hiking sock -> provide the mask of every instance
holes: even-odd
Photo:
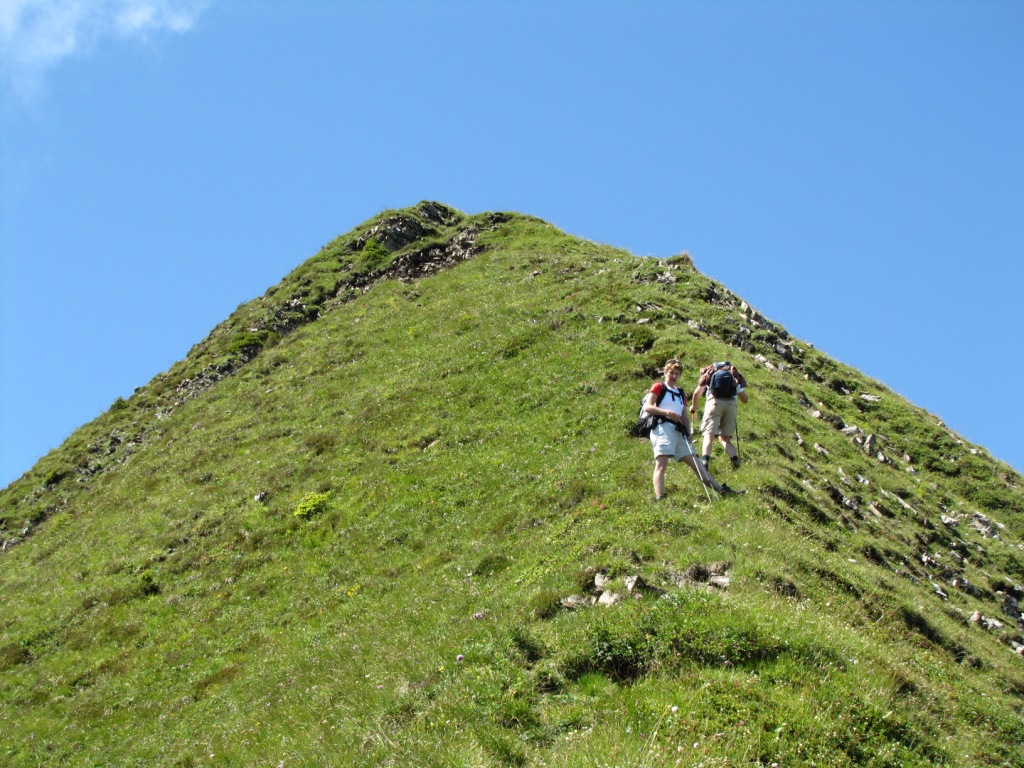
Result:
[[[703,465],[705,470],[707,470],[709,466],[710,460],[710,455],[703,455],[700,460]]]

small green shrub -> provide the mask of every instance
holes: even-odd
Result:
[[[558,613],[561,608],[559,593],[551,589],[544,589],[534,594],[530,601],[529,606],[530,614],[534,617],[542,620],[549,619]]]
[[[379,270],[385,267],[388,263],[391,257],[390,252],[374,238],[369,238],[357,257],[356,262],[357,270],[361,272],[371,272]]]
[[[487,577],[492,575],[509,567],[511,562],[507,557],[497,554],[491,554],[483,557],[472,570],[472,575],[479,577]]]
[[[47,488],[51,488],[61,482],[67,475],[67,473],[61,470],[55,470],[50,472],[44,480],[43,485]]]
[[[268,335],[265,331],[256,332],[246,331],[238,334],[233,338],[228,348],[228,355],[243,354],[251,356],[260,352],[266,343]]]
[[[328,493],[309,492],[302,500],[296,508],[294,515],[302,519],[308,519],[323,513],[325,511],[330,494]]]

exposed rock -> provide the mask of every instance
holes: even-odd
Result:
[[[361,250],[372,238],[390,252],[394,252],[427,235],[436,234],[436,230],[424,226],[418,219],[406,214],[400,214],[388,218],[368,230],[365,235],[356,240],[356,248]]]
[[[993,618],[983,616],[979,611],[975,611],[971,616],[969,620],[973,623],[978,625],[984,629],[989,630],[997,630],[1003,628],[1003,623]]]
[[[982,596],[981,590],[973,584],[965,577],[961,575],[957,575],[952,578],[951,585],[973,596],[978,597]]]
[[[566,609],[573,610],[592,606],[597,602],[597,598],[593,596],[583,595],[571,595],[560,599],[560,605]]]
[[[612,606],[623,601],[625,598],[622,594],[610,591],[604,591],[597,601],[598,604],[606,606]]]
[[[979,532],[986,538],[990,538],[999,539],[999,534],[995,526],[1003,527],[1000,524],[994,523],[984,515],[976,512],[970,525]]]
[[[680,587],[687,588],[710,585],[725,588],[729,586],[728,570],[731,566],[729,560],[707,564],[695,563],[681,573],[670,572],[666,574],[667,578]]]
[[[715,575],[710,578],[708,582],[710,585],[722,589],[726,589],[730,586],[731,580],[727,575]]]
[[[865,401],[874,403],[875,402],[879,402],[882,398],[878,396],[865,393],[861,393],[860,398]]]
[[[666,593],[664,590],[649,584],[639,575],[626,577],[625,584],[627,591],[631,594],[638,597],[644,594],[650,594],[659,596]]]
[[[1018,600],[1009,594],[1003,594],[1002,609],[1006,615],[1014,619],[1019,625],[1024,626],[1024,613]]]

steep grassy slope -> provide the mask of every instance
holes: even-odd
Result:
[[[472,216],[427,203],[379,216],[332,243],[261,298],[242,306],[181,362],[76,434],[0,495],[0,760],[6,765],[327,766],[1024,765],[1024,643],[1018,600],[1024,599],[1024,500],[1018,475],[879,384],[807,347],[693,269],[686,257],[656,261],[573,238],[534,218],[505,214]],[[747,374],[753,397],[740,413],[742,469],[712,468],[748,494],[708,504],[691,473],[670,467],[667,502],[652,503],[650,447],[628,433],[638,400],[665,357],[682,356],[689,387],[704,362],[729,356]],[[564,608],[565,598],[602,591],[629,596],[616,605]],[[636,575],[652,587],[628,592]]]

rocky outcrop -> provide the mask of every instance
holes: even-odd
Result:
[[[559,604],[563,609],[574,610],[598,605],[610,607],[629,599],[656,599],[668,593],[669,588],[685,589],[704,588],[728,589],[731,580],[728,575],[729,561],[707,564],[694,564],[679,572],[668,570],[660,574],[665,587],[654,586],[641,575],[636,573],[620,578],[612,578],[605,571],[597,570],[588,576],[585,584],[586,594],[569,595],[560,599]]]

